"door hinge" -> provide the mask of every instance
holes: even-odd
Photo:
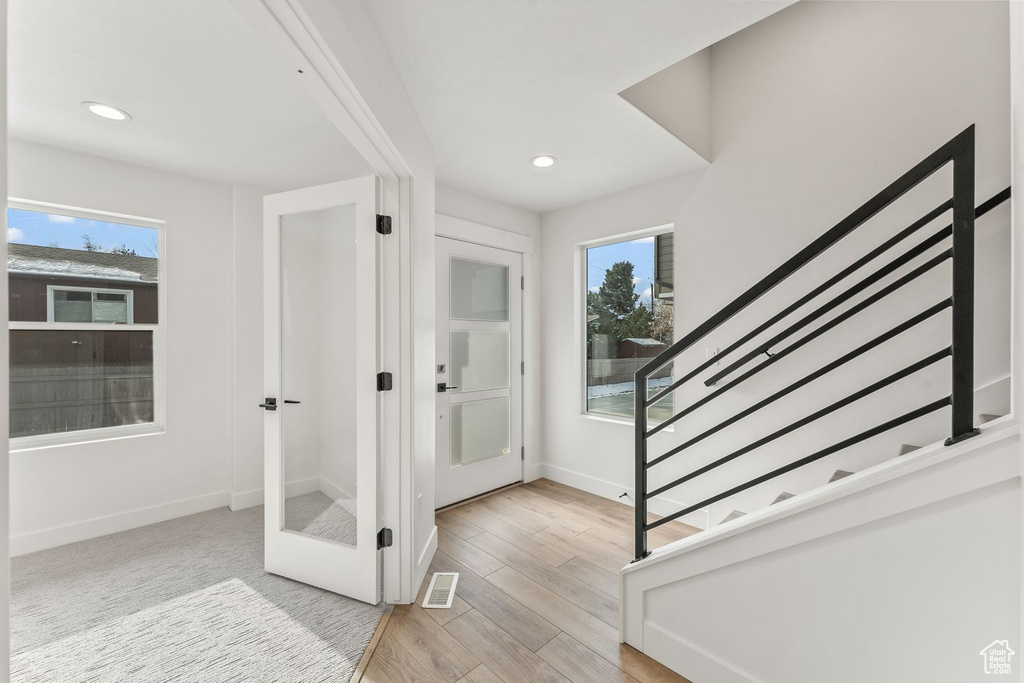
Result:
[[[525,446],[522,446],[521,449],[521,460],[524,461],[525,461]]]
[[[393,544],[393,531],[389,528],[385,527],[380,530],[377,535],[377,549],[379,550],[383,548],[391,547]]]
[[[525,276],[521,276],[521,290],[525,290]]]
[[[393,380],[392,373],[388,372],[379,372],[376,377],[377,392],[391,391],[393,387]]]
[[[392,218],[388,215],[376,214],[376,230],[379,234],[386,235],[392,234]]]
[[[521,361],[521,374],[524,375],[525,375],[525,361]]]

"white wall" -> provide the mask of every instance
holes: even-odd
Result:
[[[264,454],[264,412],[255,408],[263,399],[263,296],[254,296],[252,292],[263,292],[263,189],[235,184],[232,188],[233,217],[232,222],[233,265],[232,269],[233,315],[232,367],[233,377],[233,438],[231,490],[230,506],[234,510],[263,503]]]
[[[0,572],[0,682],[6,683],[9,679],[10,632],[9,621],[9,594],[10,562],[4,562]],[[5,449],[0,455],[0,557],[8,557],[10,544],[9,471],[9,456]],[[7,114],[6,90],[7,70],[6,60],[7,6],[6,0],[0,0],[0,69],[0,130],[6,130]],[[0,193],[6,193],[8,184],[8,153],[6,136],[0,140]],[[0,442],[7,442],[9,434],[9,396],[2,396],[0,400]],[[7,318],[8,285],[6,281],[0,284],[0,297],[5,302],[2,306],[3,317]],[[8,357],[9,339],[0,340],[0,357]],[[8,384],[9,368],[5,365],[0,371],[0,384]],[[0,251],[4,263],[7,259],[7,247],[5,242]],[[0,223],[6,234],[6,211]]]
[[[542,331],[545,380],[543,388],[543,474],[551,479],[615,499],[622,493],[633,491],[633,427],[629,423],[584,414],[582,380],[582,327],[578,302],[582,299],[582,275],[578,244],[631,232],[671,224],[683,203],[700,181],[704,171],[694,171],[543,215],[542,239],[542,276],[544,284],[542,315]]]
[[[539,214],[440,183],[436,183],[436,211],[438,215],[447,216],[529,237],[533,240],[533,253],[524,255],[524,275],[526,279],[526,314],[523,319],[523,357],[527,370],[523,383],[524,401],[525,480],[529,481],[542,476],[542,462],[544,458],[542,435],[544,411],[542,389],[546,382],[541,317],[541,313],[546,295],[541,268],[541,218]]]
[[[232,354],[231,265],[232,192],[231,187],[11,139],[9,195],[16,197],[166,220],[167,276],[161,287],[168,287],[166,318],[167,363],[166,432],[161,434],[11,453],[11,552],[18,554],[227,504],[233,409],[230,363],[224,361]]]
[[[669,181],[639,197],[606,198],[543,216],[546,284],[545,348],[558,377],[545,392],[545,456],[550,476],[613,496],[632,488],[632,429],[626,425],[602,424],[581,416],[579,374],[566,340],[578,324],[571,305],[580,285],[572,278],[573,244],[662,223],[674,223],[676,239],[676,336],[686,333],[970,123],[977,123],[978,203],[1009,184],[1007,3],[945,3],[804,2],[794,5],[710,48],[714,164],[686,190]],[[867,363],[821,380],[782,409],[750,417],[682,458],[651,470],[654,486],[749,442],[838,398],[948,343],[948,314],[921,328],[919,337],[865,357]],[[652,441],[652,455],[730,415],[878,333],[936,301],[949,289],[947,274],[927,277],[854,326],[858,333],[825,339],[693,415],[662,440]],[[948,392],[948,360],[916,378],[916,390],[883,393],[882,401],[859,406],[796,437],[664,495],[692,502],[771,469],[776,462],[811,450],[811,438],[854,433],[878,422],[879,410],[890,417]],[[1009,232],[1008,209],[1004,206],[978,223],[977,386],[1003,379],[1009,373]],[[784,284],[734,323],[695,347],[677,367],[677,374],[704,361],[705,347],[721,348],[840,267],[935,206],[949,176],[940,174],[908,196],[906,204],[841,244],[801,277]],[[717,523],[735,506],[746,511],[767,504],[783,489],[797,493],[825,482],[834,468],[859,469],[894,455],[899,442],[928,443],[945,435],[948,411],[894,434],[882,447],[870,444],[713,507],[709,519]],[[698,384],[675,396],[679,406],[704,396],[709,390]],[[638,220],[659,206],[654,218]]]

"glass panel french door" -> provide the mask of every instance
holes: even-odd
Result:
[[[271,572],[371,603],[380,600],[380,553],[375,545],[378,526],[378,403],[375,378],[378,355],[378,239],[375,226],[379,192],[377,178],[370,177],[266,196],[264,206],[266,370],[265,475],[265,568]]]
[[[521,254],[440,237],[437,242],[437,402],[436,505],[440,507],[522,480],[522,405]]]

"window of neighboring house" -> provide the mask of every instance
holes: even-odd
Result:
[[[8,210],[8,264],[10,347],[10,432],[14,448],[147,432],[162,429],[163,389],[162,293],[161,289],[163,223],[11,199]]]
[[[587,247],[584,251],[586,299],[585,342],[585,404],[587,412],[632,419],[634,415],[634,373],[673,343],[673,237],[671,231],[659,234]],[[648,396],[652,396],[672,382],[672,364],[668,365],[653,374],[648,383]],[[648,421],[659,422],[672,415],[672,398],[670,394],[648,409]]]
[[[48,322],[114,323],[133,324],[133,290],[98,289],[78,287],[64,287],[48,285]]]

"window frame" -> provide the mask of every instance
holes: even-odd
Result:
[[[587,300],[588,250],[594,248],[632,241],[667,233],[674,233],[674,222],[661,225],[613,235],[583,242],[576,244],[575,257],[576,285],[574,326],[575,346],[575,363],[577,370],[577,414],[586,419],[623,425],[631,427],[635,426],[635,416],[628,417],[589,410],[587,375]],[[674,424],[662,429],[667,433],[674,433]],[[648,427],[653,428],[660,423],[647,420]]]
[[[89,292],[93,294],[119,294],[126,295],[126,323],[109,323],[116,325],[134,325],[134,291],[129,289],[85,287],[58,285],[47,285],[47,322],[64,325],[69,323],[54,320],[55,314],[54,295],[56,291],[68,291]],[[95,298],[91,298],[91,314],[94,318]],[[89,325],[107,324],[90,322]],[[157,285],[159,291],[159,281]]]
[[[79,445],[108,440],[166,433],[166,305],[167,291],[166,222],[159,219],[17,198],[8,198],[6,208],[47,213],[83,219],[126,224],[130,226],[157,230],[157,324],[117,323],[61,323],[52,321],[52,289],[72,290],[77,289],[96,292],[129,293],[129,319],[134,320],[134,292],[127,290],[57,285],[47,285],[47,322],[8,321],[9,331],[23,330],[142,331],[151,331],[153,335],[153,387],[154,417],[153,422],[10,438],[9,451],[13,453],[54,447]]]

